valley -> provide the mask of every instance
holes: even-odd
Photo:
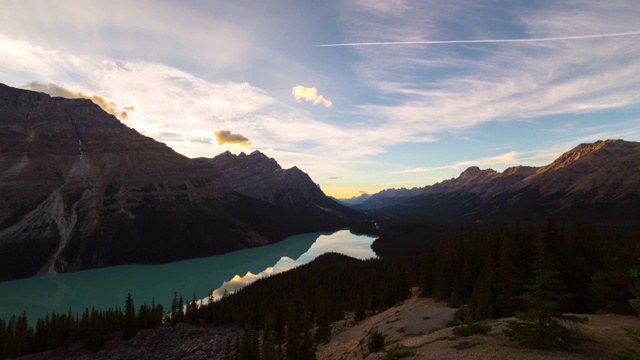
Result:
[[[338,252],[361,259],[376,257],[370,247],[374,237],[351,234],[347,229],[332,233],[314,233],[295,235],[274,244],[251,248],[211,257],[205,257],[159,265],[124,265],[19,280],[0,282],[0,293],[4,294],[0,299],[0,318],[7,319],[24,311],[28,313],[33,325],[37,319],[53,312],[65,313],[71,309],[73,314],[81,314],[86,307],[102,310],[119,306],[128,293],[141,302],[151,303],[151,299],[169,309],[174,293],[191,298],[192,294],[209,301],[209,295],[218,300],[225,292],[231,293],[262,277],[276,274],[310,262],[316,257],[327,252]]]
[[[449,180],[410,189],[392,189],[343,201],[327,196],[308,174],[296,167],[286,169],[260,151],[236,154],[227,151],[211,158],[188,158],[126,126],[89,100],[62,98],[0,85],[0,294],[0,357],[11,357],[50,350],[52,356],[117,357],[134,358],[159,342],[156,337],[184,336],[173,356],[198,358],[232,356],[243,359],[383,358],[366,350],[366,343],[381,326],[387,353],[397,344],[417,358],[455,358],[463,354],[493,358],[518,355],[525,359],[547,355],[511,346],[502,330],[531,310],[531,303],[552,304],[542,312],[589,314],[590,322],[564,329],[559,341],[569,358],[604,357],[623,346],[633,346],[620,326],[640,326],[632,317],[639,287],[633,272],[640,268],[638,217],[640,210],[640,143],[622,140],[600,140],[570,148],[546,166],[513,166],[501,172],[472,166]],[[492,331],[463,340],[451,336],[453,326],[473,326],[490,323]],[[547,279],[552,290],[535,294],[546,297],[531,302],[532,288]]]

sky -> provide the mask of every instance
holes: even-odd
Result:
[[[66,97],[88,97],[131,127],[189,157],[213,157],[227,150],[235,154],[261,151],[286,168],[298,165],[330,196],[346,198],[389,188],[420,187],[455,177],[471,165],[500,171],[516,165],[544,166],[577,144],[613,138],[640,142],[640,7],[637,0],[580,1],[352,0],[268,0],[138,1],[0,0],[0,83]]]

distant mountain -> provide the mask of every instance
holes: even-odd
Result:
[[[348,206],[354,206],[362,203],[370,199],[371,195],[366,193],[360,194],[362,195],[351,197],[353,198],[346,198],[336,199],[336,202],[337,201]]]
[[[273,160],[258,152],[236,156],[226,152],[212,159],[188,159],[162,144],[127,127],[89,100],[53,98],[45,94],[13,88],[0,84],[0,280],[127,263],[155,263],[216,254],[236,249],[270,243],[296,233],[334,229],[345,225],[360,214],[326,197],[308,175],[296,168],[284,170]]]
[[[403,188],[399,189],[388,189],[372,195],[366,200],[353,207],[363,210],[373,210],[401,203],[412,197],[421,196],[419,195],[465,192],[480,194],[491,194],[509,188],[535,172],[538,168],[532,167],[519,166],[506,169],[504,172],[500,173],[492,169],[482,170],[476,166],[472,166],[465,170],[459,177],[446,180],[436,184],[423,187],[417,187],[410,189]]]
[[[370,199],[355,207],[360,209],[394,218],[419,218],[442,222],[497,221],[508,219],[540,219],[553,213],[569,221],[585,220],[603,223],[635,223],[640,209],[640,143],[621,140],[606,140],[588,144],[582,144],[565,153],[552,163],[540,168],[519,166],[507,169],[501,173],[490,169],[482,170],[477,167],[470,167],[458,177],[401,194],[394,190],[395,197],[386,197],[384,192],[372,195]]]

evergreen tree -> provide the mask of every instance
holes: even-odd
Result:
[[[509,338],[523,344],[546,348],[556,348],[577,340],[573,333],[559,322],[582,322],[587,320],[576,316],[562,314],[561,301],[565,300],[571,296],[565,294],[562,279],[556,267],[554,258],[547,250],[543,239],[539,238],[534,256],[533,269],[533,280],[525,286],[526,292],[520,296],[525,310],[521,312],[516,312],[517,320],[509,321],[504,332]]]
[[[630,305],[636,310],[637,314],[640,314],[640,272],[634,268],[631,272],[632,282],[630,287],[633,294],[634,294],[634,298],[629,300]],[[619,360],[640,360],[640,351],[628,347],[624,347],[614,353],[614,357]],[[640,344],[640,328],[623,328],[629,338],[638,344]]]
[[[328,299],[326,295],[323,293],[318,296],[318,301],[316,317],[316,327],[315,338],[317,342],[325,343],[330,339],[331,333],[330,325],[331,323]]]
[[[97,351],[103,347],[104,341],[103,337],[105,333],[104,328],[104,317],[96,309],[92,308],[90,313],[86,345],[89,350],[93,351]]]
[[[430,244],[425,255],[423,256],[424,272],[421,285],[420,283],[420,296],[425,297],[433,297],[434,275],[434,264],[436,260],[435,253],[435,246],[432,244]]]
[[[514,235],[508,234],[504,228],[499,238],[499,264],[496,273],[495,299],[494,314],[497,318],[512,316],[514,312],[518,307],[517,295],[522,293],[522,283],[524,283],[525,263],[519,247],[518,239]]]
[[[363,303],[360,294],[357,294],[355,300],[354,309],[353,309],[355,321],[358,322],[364,319],[365,317],[365,312]]]
[[[264,329],[263,333],[260,358],[262,360],[277,360],[278,356],[276,352],[275,347],[273,332],[268,329]]]
[[[192,301],[187,304],[185,317],[189,320],[191,324],[197,324],[198,320],[198,310],[197,297],[195,293],[193,293],[192,297]]]
[[[384,335],[376,330],[371,336],[368,341],[367,346],[370,354],[371,353],[376,353],[381,351],[384,350],[385,342],[386,335]]]
[[[168,315],[170,324],[173,325],[177,324],[181,319],[181,317],[177,314],[182,311],[180,306],[179,304],[177,292],[174,291],[173,297],[170,309],[170,313]]]
[[[128,293],[125,303],[125,310],[122,337],[123,340],[127,340],[133,338],[136,333],[136,315],[135,306],[132,298],[130,293]]]
[[[286,348],[285,355],[287,360],[300,360],[298,359],[300,352],[301,344],[300,329],[296,315],[290,312],[287,317],[286,336]]]
[[[311,323],[310,319],[309,314],[305,312],[303,316],[302,329],[302,340],[299,354],[297,358],[300,360],[316,360],[315,354],[316,350],[315,345],[311,332]]]
[[[247,322],[244,327],[240,350],[240,358],[243,360],[258,360],[258,355],[256,349],[254,348],[254,344],[257,343],[254,339],[256,336],[255,331],[253,331]]]

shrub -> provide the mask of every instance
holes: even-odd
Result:
[[[368,342],[368,349],[370,353],[376,353],[383,350],[384,349],[385,339],[386,336],[381,333],[377,331],[375,331],[371,336]]]
[[[452,331],[453,334],[457,336],[470,336],[474,334],[481,334],[486,335],[491,329],[490,325],[475,323],[470,323],[454,328]]]
[[[414,349],[409,348],[397,344],[396,346],[395,346],[387,352],[384,358],[384,360],[393,360],[407,357],[412,356],[416,354],[416,350]]]

